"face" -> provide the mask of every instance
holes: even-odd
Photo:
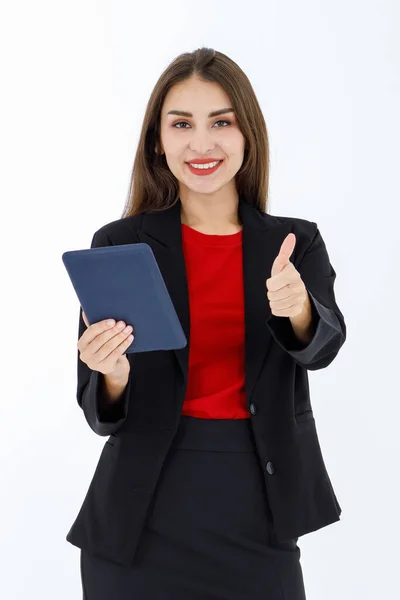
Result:
[[[209,194],[235,182],[234,177],[242,165],[244,156],[245,140],[238,126],[234,112],[230,111],[210,117],[211,112],[232,108],[229,97],[216,82],[203,82],[193,76],[191,79],[181,82],[170,89],[162,106],[160,134],[161,140],[161,150],[164,151],[168,167],[179,182],[179,186],[198,193]],[[195,167],[191,167],[188,163],[205,158],[207,163],[219,161],[217,166],[200,170]],[[190,115],[167,114],[171,111],[184,111]]]

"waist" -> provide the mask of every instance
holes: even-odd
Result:
[[[251,420],[247,418],[241,419],[204,419],[181,415],[178,429],[172,444],[172,447],[181,449],[240,452],[255,452],[256,448],[252,429]]]

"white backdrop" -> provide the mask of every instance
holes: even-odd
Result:
[[[308,600],[340,600],[394,598],[398,589],[399,494],[398,487],[399,432],[398,344],[399,334],[398,253],[400,97],[399,4],[394,0],[279,1],[207,2],[178,1],[142,3],[123,1],[70,0],[66,2],[20,0],[1,7],[0,26],[1,74],[1,318],[1,477],[0,596],[9,600],[69,600],[81,598],[78,550],[64,539],[81,505],[105,439],[93,434],[76,402],[76,370],[79,303],[60,257],[65,250],[89,248],[94,230],[121,216],[142,119],[150,92],[167,64],[182,52],[208,45],[229,55],[246,72],[255,89],[267,122],[271,147],[270,213],[308,219],[317,222],[337,274],[335,293],[348,327],[347,341],[328,369],[309,373],[312,403],[325,462],[343,511],[341,521],[298,539]]]

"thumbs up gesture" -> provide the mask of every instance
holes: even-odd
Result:
[[[279,253],[273,263],[270,278],[266,280],[267,294],[272,314],[276,316],[293,318],[301,314],[305,311],[309,314],[309,298],[308,293],[300,274],[296,269],[290,259],[296,244],[296,237],[293,233],[289,233],[282,243]]]

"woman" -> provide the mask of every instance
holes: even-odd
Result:
[[[148,104],[133,170],[128,204],[122,218],[101,228],[93,238],[92,247],[142,242],[151,245],[188,340],[188,347],[176,351],[123,354],[131,342],[132,327],[126,332],[104,321],[88,326],[84,313],[79,316],[78,401],[91,428],[99,435],[109,435],[82,508],[66,539],[81,548],[82,584],[86,600],[299,600],[305,598],[298,536],[337,521],[341,511],[322,459],[308,392],[307,370],[324,368],[335,358],[346,337],[345,321],[335,301],[333,286],[335,274],[316,224],[302,219],[270,216],[265,212],[268,186],[268,140],[264,119],[250,83],[240,68],[224,54],[204,48],[179,56],[159,78]]]

